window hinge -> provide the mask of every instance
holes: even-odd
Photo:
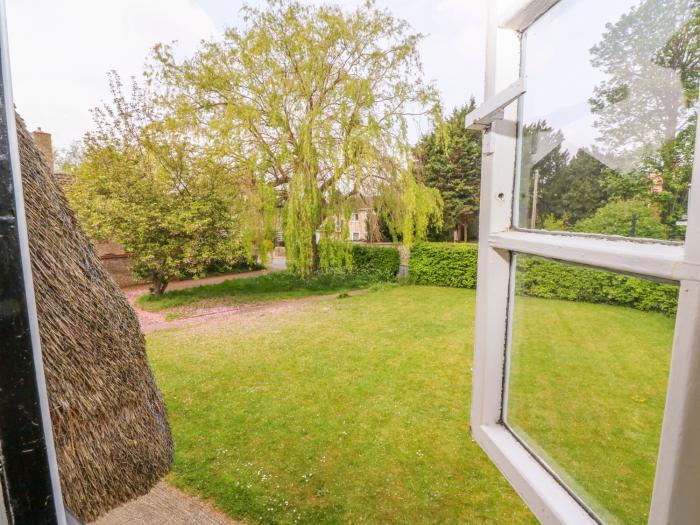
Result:
[[[525,83],[525,77],[522,77],[497,94],[486,101],[476,109],[468,114],[465,119],[465,126],[469,129],[482,131],[490,127],[493,122],[504,119],[504,111],[507,106],[526,92]]]

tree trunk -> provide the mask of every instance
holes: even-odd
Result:
[[[311,273],[316,274],[320,269],[320,252],[316,232],[313,233],[312,240],[312,264]]]
[[[154,296],[159,297],[163,294],[168,284],[167,278],[166,280],[163,275],[159,273],[155,273],[153,277],[153,283],[152,292]]]

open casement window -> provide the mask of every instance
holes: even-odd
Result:
[[[542,523],[630,523],[683,524],[700,523],[700,230],[700,144],[697,137],[699,4],[696,0],[536,0],[517,2],[504,16],[495,0],[489,2],[485,103],[467,117],[467,126],[484,131],[471,429],[474,437]]]

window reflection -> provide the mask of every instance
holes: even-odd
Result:
[[[510,346],[506,422],[518,437],[559,476],[572,491],[606,523],[646,523],[651,499],[668,379],[678,287],[585,267],[575,266],[537,257],[517,255],[514,305]]]
[[[524,71],[528,78],[528,91],[521,100],[518,227],[538,229],[575,231],[650,238],[680,240],[684,239],[689,185],[692,171],[700,63],[700,0],[629,0],[614,2],[599,0],[563,0],[529,29],[524,36]]]

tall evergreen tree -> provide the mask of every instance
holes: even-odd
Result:
[[[564,215],[564,211],[560,205],[561,195],[566,189],[566,184],[562,176],[569,159],[569,153],[561,147],[564,138],[560,130],[555,131],[544,121],[538,121],[524,126],[519,200],[521,213],[519,220],[519,225],[525,227],[542,227],[542,219],[549,215],[553,215],[560,220]],[[536,225],[531,224],[532,206],[536,206]],[[535,204],[535,177],[538,186]]]
[[[541,206],[538,207],[538,222],[550,215],[557,219],[562,219],[569,224],[573,224],[594,214],[596,210],[607,202],[608,194],[605,182],[608,171],[605,165],[600,162],[583,149],[579,149],[574,157],[543,181],[540,193]]]
[[[466,129],[464,123],[466,115],[475,108],[475,103],[473,99],[467,104],[454,110],[449,118],[436,125],[432,132],[423,136],[414,149],[414,171],[417,179],[423,182],[426,186],[439,189],[444,203],[442,228],[433,227],[429,237],[433,240],[452,240],[455,227],[465,229],[478,218],[480,186],[481,154],[481,133]]]

